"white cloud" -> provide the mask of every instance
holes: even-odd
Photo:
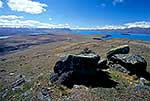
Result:
[[[43,3],[38,2],[30,0],[8,0],[7,5],[8,3],[8,5],[11,9],[11,10],[20,12],[24,12],[32,14],[39,14],[47,10],[43,7],[47,7],[47,5]]]
[[[114,0],[112,1],[113,5],[116,5],[117,3],[121,3],[125,0]]]
[[[21,19],[25,17],[21,16],[11,15],[3,15],[1,16],[0,17],[2,19]]]
[[[150,22],[142,21],[140,22],[136,22],[124,24],[126,26],[129,28],[137,27],[144,28],[150,28]]]
[[[54,19],[50,18],[49,18],[50,21]]]
[[[138,27],[139,28],[150,28],[150,22],[143,21],[139,21],[140,22],[125,23],[127,24],[119,25],[107,25],[103,27],[98,27],[98,29],[119,29],[132,28]]]
[[[111,25],[105,25],[104,27],[100,27],[97,29],[125,29],[127,27],[123,26]]]
[[[112,25],[98,26],[89,28],[83,27],[76,26],[78,27],[72,29],[75,29],[88,30],[92,29],[90,30],[94,29],[92,30],[97,29],[103,30],[106,29],[110,30],[108,29],[119,29],[132,28],[137,28],[135,27],[142,28],[150,28],[150,22],[143,21],[139,21],[140,22],[125,23],[127,24],[119,25]]]
[[[23,16],[19,16],[13,15],[14,16],[10,15],[12,16],[8,15],[10,16],[3,15],[1,16],[0,17],[0,27],[4,27],[19,28],[70,28],[69,24],[56,24],[44,23],[39,21],[33,20],[24,20],[20,18],[25,18]]]
[[[3,2],[0,0],[0,9],[3,5]]]
[[[39,21],[33,20],[26,20],[22,19],[24,18],[23,16],[9,15],[1,15],[0,18],[0,27],[13,27],[18,28],[22,27],[26,28],[24,27],[33,28],[71,28],[70,26],[68,23],[64,24],[58,24],[44,23]],[[73,29],[88,29],[86,30],[91,29],[118,29],[133,28],[137,27],[142,28],[150,28],[150,22],[142,21],[138,21],[140,22],[134,22],[128,23],[121,25],[112,25],[98,26],[89,28],[76,26],[77,27],[72,28]]]

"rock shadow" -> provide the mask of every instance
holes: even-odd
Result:
[[[110,79],[112,78],[110,77],[108,72],[100,71],[98,72],[96,73],[98,74],[92,75],[71,75],[73,76],[69,79],[63,82],[62,84],[68,87],[68,88],[72,88],[74,84],[75,85],[83,85],[87,87],[97,88],[96,87],[111,88],[117,86],[118,83]]]
[[[150,73],[146,71],[145,71],[140,75],[143,77],[147,80],[150,81]]]

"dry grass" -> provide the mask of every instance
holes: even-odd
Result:
[[[2,69],[6,70],[5,72],[1,72],[0,75],[0,85],[3,85],[3,87],[7,87],[8,86],[14,81],[16,76],[20,74],[22,74],[26,76],[26,78],[32,81],[32,87],[33,91],[31,94],[33,99],[36,99],[36,97],[34,98],[40,89],[40,88],[45,87],[49,87],[50,85],[48,84],[49,80],[49,76],[52,71],[56,61],[62,55],[74,53],[74,54],[78,53],[85,48],[89,48],[93,51],[100,55],[102,58],[106,58],[105,54],[108,49],[121,45],[128,44],[131,48],[131,53],[138,54],[144,56],[148,63],[147,69],[149,73],[150,71],[150,44],[149,42],[135,41],[130,41],[126,39],[113,39],[106,41],[91,40],[92,36],[85,37],[81,38],[85,40],[77,40],[79,36],[75,36],[70,40],[62,41],[58,42],[50,43],[45,44],[36,46],[20,51],[6,55],[0,57],[0,60],[5,59],[5,61],[0,61],[0,67],[1,71]],[[96,101],[108,100],[109,99],[113,96],[119,99],[120,98],[121,99],[125,97],[132,97],[133,92],[127,93],[128,92],[129,92],[128,86],[134,86],[138,84],[138,82],[135,78],[137,77],[129,76],[129,75],[113,71],[109,71],[111,74],[112,79],[118,81],[120,89],[121,89],[121,87],[126,87],[128,88],[123,88],[120,90],[109,88],[94,88],[84,89],[84,87],[79,88],[81,89],[76,89],[74,88],[70,90],[68,89],[59,89],[62,87],[60,87],[53,89],[53,95],[54,93],[53,99],[57,100],[68,99],[75,101],[75,100]],[[146,95],[147,97],[149,93],[142,93]],[[14,75],[10,75],[10,73],[14,73]],[[140,94],[141,98],[144,95]],[[109,95],[113,92],[112,96]],[[41,86],[37,86],[38,83]],[[102,93],[101,95],[98,93]]]

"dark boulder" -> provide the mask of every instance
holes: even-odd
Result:
[[[54,67],[54,72],[51,76],[50,79],[51,83],[58,83],[66,85],[68,87],[73,87],[73,84],[77,84],[77,82],[82,84],[82,83],[90,85],[89,82],[94,84],[95,85],[101,83],[99,82],[100,78],[103,79],[105,78],[106,80],[104,81],[110,82],[109,80],[109,76],[101,71],[103,69],[107,69],[107,60],[100,60],[101,58],[100,56],[95,54],[96,53],[89,51],[88,49],[83,51],[85,52],[80,53],[82,54],[72,55],[74,54],[66,56],[57,61]]]
[[[128,54],[130,50],[129,46],[127,45],[123,45],[115,48],[110,49],[106,54],[108,59],[112,57],[111,56],[115,55],[116,54]]]
[[[146,71],[147,62],[146,61],[142,56],[138,55],[123,54],[115,54],[117,55],[113,55],[109,60],[113,62],[114,63],[119,64],[129,71],[130,71],[131,74],[135,74],[140,75],[144,72]]]
[[[74,71],[83,70],[83,72],[87,72],[88,69],[93,69],[97,68],[98,61],[100,60],[100,56],[96,55],[92,53],[88,54],[84,54],[74,55],[69,55],[65,57],[64,57],[57,62],[54,68],[54,72],[58,74],[59,75],[60,75],[65,72]]]
[[[98,63],[98,68],[101,69],[108,69],[107,62],[107,60],[103,59],[105,60],[100,60]]]

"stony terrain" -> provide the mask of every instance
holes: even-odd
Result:
[[[64,56],[68,54],[76,54],[80,53],[83,49],[88,48],[90,49],[103,58],[106,58],[106,52],[110,49],[122,45],[129,45],[131,54],[137,54],[143,56],[147,62],[146,70],[150,73],[150,44],[149,42],[129,40],[127,39],[112,39],[105,41],[101,40],[101,36],[81,36],[79,35],[75,36],[69,35],[65,35],[63,40],[52,42],[48,42],[44,44],[37,45],[29,47],[20,51],[13,52],[0,56],[0,100],[7,101],[16,101],[20,100],[27,101],[31,100],[35,101],[39,100],[40,101],[50,100],[55,101],[88,101],[119,100],[123,100],[127,101],[134,100],[146,100],[146,101],[150,100],[150,85],[149,81],[145,80],[144,86],[140,81],[136,75],[129,75],[125,73],[120,72],[111,68],[105,70],[110,77],[111,80],[117,82],[117,86],[109,87],[100,86],[96,87],[81,85],[74,85],[73,88],[68,88],[65,86],[58,84],[51,84],[49,79],[55,65],[60,56]]]

